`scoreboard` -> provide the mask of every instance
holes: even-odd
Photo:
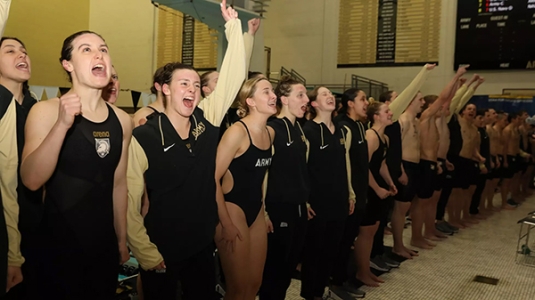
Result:
[[[338,68],[409,66],[420,66],[426,63],[438,63],[440,38],[441,6],[441,1],[452,1],[450,0],[340,0],[338,52]]]
[[[535,69],[535,0],[458,0],[456,31],[456,37],[454,69],[463,64],[469,64],[471,70],[525,69]]]

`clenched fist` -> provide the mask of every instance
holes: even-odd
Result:
[[[75,94],[67,94],[59,98],[59,110],[57,123],[58,122],[65,127],[70,128],[74,122],[75,116],[82,114],[82,107],[81,100],[79,96]]]

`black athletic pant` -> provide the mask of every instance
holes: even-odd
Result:
[[[267,207],[271,222],[273,223],[274,232],[268,234],[268,248],[263,275],[262,285],[259,292],[259,296],[261,300],[285,300],[286,292],[291,282],[292,275],[300,261],[306,235],[308,214],[305,203],[299,205],[286,203],[268,203]]]
[[[35,272],[35,276],[31,282],[27,281],[26,299],[83,300],[95,300],[93,299],[111,300],[116,299],[116,292],[119,269],[119,256],[117,244],[111,246],[109,250],[99,254],[95,253],[93,254],[87,253],[91,249],[83,250],[77,245],[70,245],[63,244],[56,247],[53,245],[47,245],[41,249],[35,268],[31,273]]]
[[[332,280],[332,284],[338,286],[342,286],[344,282],[348,280],[348,267],[351,253],[353,253],[352,247],[354,244],[355,238],[358,236],[360,224],[362,220],[365,207],[365,202],[360,205],[355,205],[354,213],[346,218],[344,233],[341,240],[337,255],[335,257],[331,274]]]
[[[437,207],[436,218],[437,221],[442,221],[444,218],[447,204],[452,191],[452,187],[448,186],[443,188],[441,193]]]
[[[471,201],[469,212],[471,215],[475,215],[479,213],[479,207],[481,200],[482,195],[486,184],[487,179],[486,176],[479,175],[476,182],[476,188]]]
[[[215,272],[214,251],[213,244],[210,245],[198,253],[191,257],[178,263],[166,263],[166,268],[165,273],[159,273],[155,271],[145,271],[140,268],[140,274],[142,282],[144,297],[147,300],[158,300],[177,299],[178,282],[182,290],[182,300],[204,299],[211,300],[215,299]]]
[[[384,231],[388,223],[389,215],[393,208],[394,202],[394,197],[389,197],[382,201],[387,201],[387,208],[382,216],[377,230],[375,234],[371,253],[370,258],[374,258],[376,256],[382,256],[384,253]]]
[[[328,221],[320,217],[316,217],[308,222],[307,232],[301,270],[301,296],[307,300],[316,297],[323,297],[324,289],[328,284],[333,262],[338,250],[342,237],[345,224],[345,220],[335,221]]]

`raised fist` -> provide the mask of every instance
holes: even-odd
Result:
[[[227,7],[226,0],[223,0],[221,4],[221,9],[222,15],[225,21],[228,22],[229,20],[236,19],[238,18],[238,14],[236,10],[234,10],[231,6]]]
[[[253,37],[259,28],[260,24],[260,19],[256,18],[255,18],[248,21],[248,30],[249,34],[253,35]]]
[[[60,122],[64,127],[70,128],[72,125],[76,116],[82,114],[82,107],[81,100],[79,96],[75,94],[67,94],[59,98],[59,109],[58,118],[57,122]]]
[[[436,66],[436,64],[426,64],[425,66],[427,70],[433,70]]]

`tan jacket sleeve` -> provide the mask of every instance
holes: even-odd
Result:
[[[466,92],[468,88],[469,87],[465,84],[463,84],[456,92],[450,104],[450,114],[447,118],[447,124],[450,121],[452,116],[457,113],[457,108],[459,104],[461,101],[461,99]]]
[[[425,81],[426,81],[431,70],[428,70],[425,65],[421,70],[408,86],[399,94],[395,101],[390,104],[389,107],[393,114],[392,119],[393,122],[397,121],[401,115],[409,105],[423,85]]]
[[[3,37],[5,29],[6,24],[8,19],[11,2],[11,0],[0,0],[0,37]]]
[[[475,92],[475,88],[471,86],[468,89],[463,95],[457,107],[456,108],[455,113],[459,113],[463,107],[467,104],[474,94]]]
[[[350,153],[352,138],[351,130],[346,126],[344,126],[347,131],[347,132],[345,136],[345,142],[346,154],[345,152],[346,160],[346,167],[348,182],[349,196],[349,200],[357,201],[356,200],[356,196],[354,190],[352,186],[352,180],[351,171],[352,173],[351,164]]]
[[[245,67],[246,73],[248,70],[249,72],[252,55],[254,44],[254,36],[253,36],[247,32],[243,34],[243,37],[244,43],[246,58],[246,69]],[[246,76],[247,78],[247,73]]]
[[[16,117],[16,108],[15,99],[12,100],[0,122],[0,190],[2,198],[3,207],[3,211],[5,219],[8,238],[8,265],[21,267],[25,260],[20,251],[21,234],[18,229],[19,213],[18,196],[17,192],[18,180],[18,162]]]
[[[225,25],[227,40],[229,41],[227,50],[221,66],[220,73],[217,85],[214,91],[199,104],[199,108],[203,110],[205,118],[213,125],[219,127],[225,115],[233,102],[246,77],[246,56],[240,19],[229,20]]]
[[[151,242],[146,230],[141,212],[141,207],[144,188],[144,174],[148,167],[148,160],[142,148],[133,136],[129,149],[129,156],[127,172],[128,194],[127,229],[127,242],[134,256],[138,261],[143,269],[147,270],[156,266],[163,261],[163,257],[159,252],[156,245]]]

